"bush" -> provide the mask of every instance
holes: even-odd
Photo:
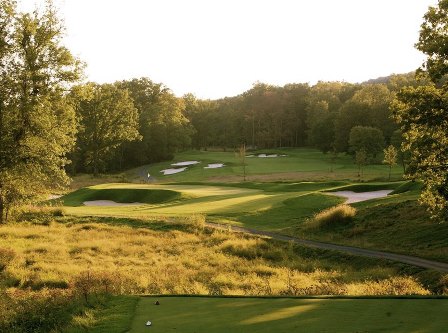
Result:
[[[0,248],[0,272],[1,272],[7,267],[9,263],[11,263],[14,258],[15,258],[16,254],[14,251],[14,250],[6,248]]]
[[[42,206],[25,206],[18,214],[17,221],[22,222],[29,222],[37,224],[43,224],[48,225],[52,221],[54,217],[60,217],[65,215],[65,211],[62,207]]]
[[[6,332],[25,333],[43,333],[59,331],[70,322],[72,315],[79,306],[77,300],[72,296],[70,292],[58,290],[51,290],[45,289],[38,292],[26,291],[16,289],[5,292],[0,292],[0,333]]]
[[[193,214],[195,215],[190,215],[180,219],[180,223],[181,225],[186,227],[186,231],[197,232],[201,232],[205,229],[206,220],[205,216],[201,214]]]
[[[310,227],[322,228],[326,228],[340,225],[344,225],[350,223],[353,219],[356,214],[356,209],[351,206],[343,204],[325,210],[316,214],[313,219],[309,224]]]

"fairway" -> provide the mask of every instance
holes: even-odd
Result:
[[[225,332],[239,333],[266,332],[286,333],[299,332],[394,332],[413,333],[445,332],[448,325],[448,299],[332,299],[246,298],[170,297],[142,297],[138,303],[130,332],[132,333],[149,332],[216,333]],[[153,323],[151,327],[146,327],[145,323],[149,320]],[[159,306],[153,305],[156,300],[160,302]]]

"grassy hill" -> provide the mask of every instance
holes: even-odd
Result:
[[[56,320],[52,314],[58,309],[69,332],[102,332],[121,327],[121,331],[139,332],[148,329],[143,322],[154,319],[152,330],[159,331],[175,328],[184,332],[227,331],[230,326],[234,332],[294,331],[297,325],[309,331],[324,330],[332,323],[331,331],[364,330],[420,331],[423,326],[434,332],[442,331],[439,324],[425,320],[446,308],[446,300],[350,299],[341,300],[265,298],[165,298],[157,313],[146,319],[153,309],[153,299],[128,296],[139,294],[163,295],[257,296],[361,295],[416,295],[447,294],[447,274],[383,260],[358,257],[204,227],[205,221],[243,226],[311,239],[404,253],[448,262],[448,226],[429,220],[425,210],[415,203],[421,190],[419,184],[401,180],[400,168],[394,169],[394,181],[386,182],[387,167],[380,165],[370,166],[360,181],[350,157],[342,156],[332,165],[327,155],[308,149],[286,150],[274,152],[286,156],[273,158],[248,157],[249,181],[242,182],[242,169],[233,153],[187,152],[176,157],[176,161],[201,160],[199,164],[180,174],[163,177],[152,183],[145,182],[148,167],[131,170],[125,174],[92,179],[85,176],[77,178],[74,191],[48,203],[64,207],[34,207],[24,211],[17,224],[0,225],[0,324],[8,322],[33,325],[33,320]],[[331,193],[339,190],[359,192],[385,189],[394,191],[386,197],[352,204],[358,211],[349,222],[310,228],[314,215],[346,200]],[[84,201],[109,200],[133,206],[83,206]],[[150,173],[154,174],[172,164],[167,162],[149,166]],[[205,163],[226,163],[224,169],[203,169]],[[423,320],[413,318],[419,310]],[[342,321],[341,313],[349,314]],[[196,309],[189,314],[185,308]],[[110,298],[109,293],[121,295]],[[24,315],[35,312],[36,317]]]

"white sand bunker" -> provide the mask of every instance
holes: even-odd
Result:
[[[199,161],[182,161],[184,162],[179,162],[171,164],[173,166],[185,166],[194,165],[200,163]]]
[[[92,201],[85,201],[82,203],[86,206],[131,206],[142,205],[142,203],[135,202],[133,203],[119,203],[114,201],[108,200],[96,200]]]
[[[215,163],[211,164],[207,164],[209,165],[206,167],[203,168],[205,169],[210,169],[221,168],[225,165],[222,163]]]
[[[265,158],[272,158],[280,157],[284,157],[288,156],[283,154],[282,155],[274,154],[259,154],[257,155],[246,155],[246,157],[250,158],[254,157]]]
[[[278,154],[269,154],[271,155],[265,154],[259,154],[258,157],[261,158],[274,158],[278,157]]]
[[[391,194],[392,190],[377,190],[379,191],[363,192],[343,191],[330,192],[326,192],[328,193],[339,196],[344,197],[348,199],[345,203],[350,204],[348,203],[352,203],[364,201],[377,198],[386,197],[390,192]]]
[[[188,168],[186,167],[182,167],[184,168],[174,168],[166,169],[159,171],[161,172],[165,175],[169,175],[179,173],[184,171]]]

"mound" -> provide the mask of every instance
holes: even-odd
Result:
[[[175,200],[181,199],[181,193],[172,190],[152,189],[104,189],[84,188],[68,194],[62,197],[61,200],[63,200],[65,206],[82,206],[85,201],[108,200],[120,203],[134,203],[136,202],[150,204],[158,204]]]

